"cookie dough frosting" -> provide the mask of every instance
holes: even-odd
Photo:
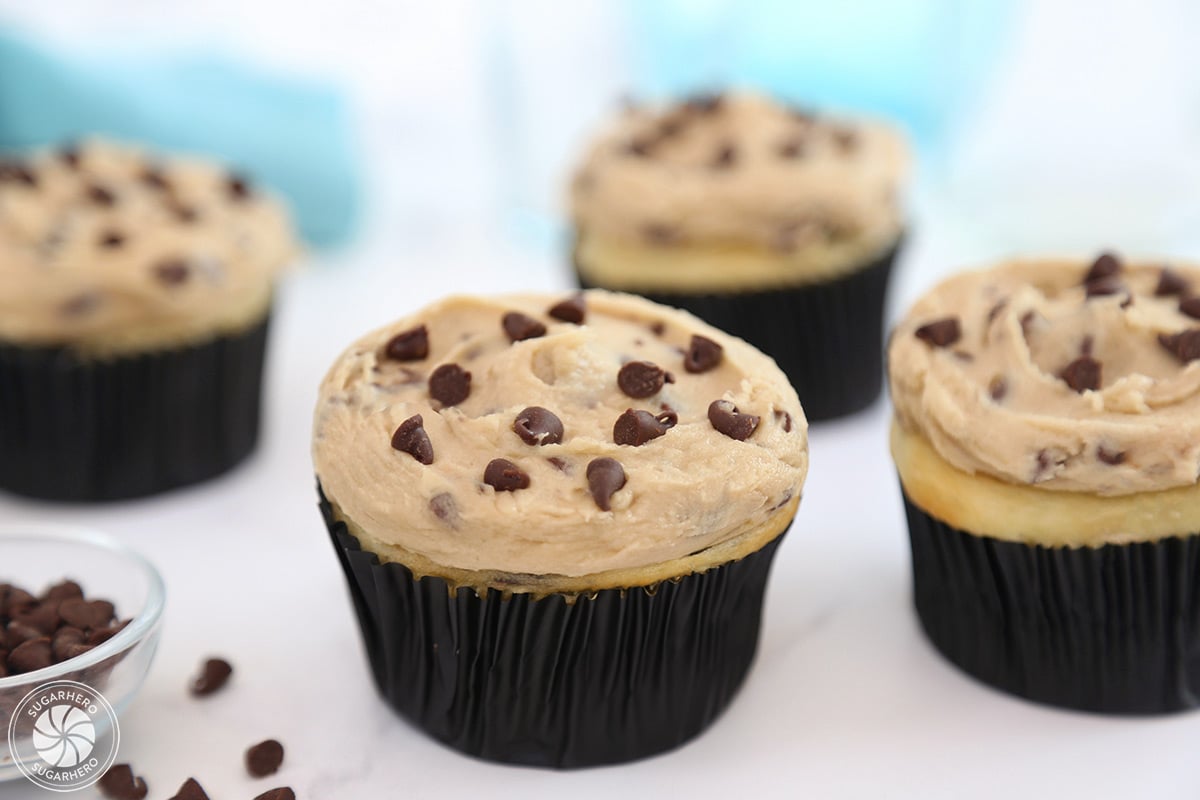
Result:
[[[1146,263],[1128,264],[1107,253],[1091,264],[1059,260],[1023,261],[951,277],[920,300],[894,332],[889,348],[891,386],[898,424],[928,441],[943,459],[964,472],[986,474],[1012,484],[1113,496],[1196,485],[1200,467],[1200,301],[1200,269]]]
[[[165,159],[126,145],[93,139],[79,145],[37,155],[26,161],[0,160],[0,340],[37,345],[69,345],[84,351],[123,351],[173,346],[239,330],[260,321],[267,312],[276,276],[298,249],[283,209],[243,179],[212,163],[178,158]]]
[[[585,267],[600,268],[590,262],[627,251],[631,246],[652,247],[665,254],[701,246],[733,249],[740,257],[741,280],[794,280],[845,270],[894,245],[903,227],[898,191],[906,173],[908,158],[905,145],[897,131],[875,122],[828,119],[747,93],[697,99],[666,109],[632,108],[593,142],[572,180],[570,200]],[[727,262],[694,261],[679,266],[681,280],[720,281]],[[637,284],[633,269],[616,277]]]
[[[565,298],[533,295],[492,298],[451,297],[357,342],[339,358],[322,384],[314,423],[314,462],[323,490],[343,516],[366,536],[369,549],[392,546],[441,567],[520,574],[578,576],[645,566],[689,556],[791,516],[807,471],[807,426],[797,396],[774,362],[743,341],[721,333],[688,314],[630,296],[594,291]]]

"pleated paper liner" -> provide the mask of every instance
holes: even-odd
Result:
[[[999,689],[1037,702],[1087,711],[1130,714],[1151,714],[1195,708],[1200,702],[1200,534],[1136,543],[1077,548],[1030,545],[971,534],[951,527],[917,506],[905,495],[911,542],[916,611],[927,635],[944,656],[972,676]]]
[[[890,277],[901,243],[874,261],[834,280],[795,287],[746,292],[706,293],[636,292],[648,299],[689,311],[716,327],[748,341],[775,359],[796,389],[809,422],[845,416],[870,406],[881,394],[883,377],[884,310]],[[601,286],[587,280],[576,262],[576,276],[581,288],[622,288]]]
[[[757,648],[764,590],[771,562],[783,533],[760,550],[737,561],[647,587],[601,590],[589,595],[550,594],[541,598],[492,589],[482,594],[435,577],[416,578],[403,564],[381,564],[374,554],[363,551],[321,493],[320,506],[348,582],[378,691],[398,713],[435,739],[463,753],[490,761],[564,769],[625,762],[673,749],[704,731],[731,701],[749,670]]]
[[[262,378],[269,318],[249,329],[193,346],[108,359],[86,359],[63,347],[27,347],[0,342],[0,488],[35,498],[62,501],[107,501],[147,495],[202,481],[227,471],[253,451],[258,438]]]

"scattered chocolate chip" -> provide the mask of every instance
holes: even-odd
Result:
[[[89,629],[105,627],[113,620],[115,611],[113,603],[103,600],[87,600],[80,598],[66,599],[60,604],[58,612],[64,622],[72,626],[83,629]]]
[[[430,498],[428,506],[437,518],[453,526],[457,523],[458,516],[457,504],[452,495],[446,492],[442,492]]]
[[[759,424],[760,418],[755,415],[740,413],[736,406],[731,402],[726,400],[714,400],[708,408],[708,418],[714,429],[727,436],[736,440],[743,441],[753,434]]]
[[[192,695],[198,697],[208,696],[220,690],[225,686],[232,674],[233,668],[229,662],[220,658],[209,658],[202,665],[201,673],[193,680],[190,689]]]
[[[148,788],[144,779],[135,776],[129,764],[116,764],[108,769],[96,784],[103,795],[114,800],[142,800],[148,795]]]
[[[211,800],[200,784],[193,778],[188,778],[173,797],[168,800]]]
[[[586,472],[589,489],[596,504],[602,511],[611,511],[611,496],[626,484],[626,474],[621,464],[615,459],[608,457],[601,457],[592,460],[588,465]]]
[[[1126,291],[1125,287],[1119,276],[1114,274],[1097,278],[1086,283],[1086,298],[1111,296]]]
[[[497,458],[489,462],[485,469],[483,481],[498,491],[513,491],[526,489],[530,484],[530,477],[514,463],[504,458]]]
[[[670,225],[661,223],[650,223],[645,225],[642,229],[643,236],[650,244],[662,246],[671,245],[677,243],[680,239],[680,235],[677,229]]]
[[[36,175],[25,165],[19,162],[13,161],[0,161],[0,183],[10,182],[15,183],[21,183],[31,187],[36,187],[38,183]]]
[[[721,170],[731,168],[736,165],[737,157],[737,151],[735,145],[730,142],[725,142],[718,147],[714,155],[710,165],[714,169]]]
[[[274,774],[278,771],[284,759],[284,747],[278,740],[268,739],[252,746],[245,752],[245,762],[247,770],[251,776],[259,778]]]
[[[623,393],[630,397],[640,399],[652,396],[661,390],[665,382],[669,383],[673,382],[673,377],[656,365],[647,361],[632,361],[623,365],[618,372],[617,381],[619,387]]]
[[[1189,317],[1196,319],[1200,319],[1200,296],[1187,297],[1180,301],[1179,308],[1180,312]]]
[[[49,637],[42,636],[27,640],[14,647],[9,653],[6,662],[7,667],[10,673],[28,673],[48,667],[54,664],[51,641]]]
[[[297,800],[294,791],[289,787],[279,787],[267,791],[255,797],[254,800]]]
[[[1200,328],[1183,331],[1174,335],[1160,334],[1158,338],[1160,344],[1182,362],[1187,363],[1200,358]]]
[[[562,443],[564,430],[561,420],[552,412],[542,407],[536,406],[530,406],[518,413],[512,426],[515,433],[527,444],[537,446]]]
[[[565,299],[555,304],[548,311],[548,316],[566,322],[576,324],[582,324],[586,316],[586,302],[583,293],[576,293]]]
[[[140,178],[141,182],[149,188],[161,191],[169,189],[169,183],[162,168],[152,165],[146,165],[142,171]]]
[[[1109,252],[1104,252],[1092,264],[1084,278],[1084,283],[1089,284],[1096,281],[1117,276],[1121,272],[1122,266],[1121,262],[1117,256]]]
[[[796,159],[802,157],[805,153],[804,139],[798,137],[794,137],[786,140],[779,144],[776,151],[779,157],[786,159]]]
[[[690,340],[689,347],[684,359],[684,367],[687,372],[695,374],[707,372],[718,366],[723,358],[723,347],[715,341],[700,335],[693,335]]]
[[[402,422],[394,432],[391,441],[392,448],[410,455],[421,464],[428,465],[434,463],[434,450],[428,435],[423,426],[423,419],[420,414],[416,414]]]
[[[1190,282],[1178,273],[1168,268],[1164,268],[1161,273],[1155,292],[1156,296],[1186,295],[1190,290]]]
[[[989,383],[988,390],[989,395],[993,401],[999,402],[1004,399],[1008,392],[1008,385],[1007,380],[1002,376],[998,375],[993,377]]]
[[[1112,450],[1107,448],[1102,445],[1097,447],[1097,457],[1099,461],[1112,466],[1116,466],[1122,464],[1125,460],[1127,455],[1124,451]]]
[[[226,189],[230,198],[237,201],[242,201],[248,199],[251,194],[251,189],[248,180],[239,175],[229,175],[226,181]]]
[[[153,272],[158,281],[167,286],[171,287],[180,286],[189,280],[191,273],[191,269],[188,263],[182,259],[175,258],[160,262],[154,266]]]
[[[404,362],[422,360],[428,356],[429,349],[428,330],[425,325],[421,325],[397,334],[386,343],[384,350],[386,357],[392,360]]]
[[[86,191],[86,195],[88,200],[97,205],[104,207],[113,207],[116,203],[116,196],[111,190],[98,184],[91,184]]]
[[[457,405],[468,398],[471,388],[471,373],[452,363],[440,365],[430,376],[428,382],[430,396],[445,406],[452,406]]]
[[[115,249],[121,247],[125,241],[125,236],[118,231],[112,230],[108,230],[103,232],[99,238],[98,243],[101,247],[108,249]]]
[[[613,441],[619,445],[640,446],[666,433],[677,421],[677,415],[673,412],[667,411],[656,416],[647,411],[628,409],[615,422],[613,432]]]
[[[1059,373],[1059,377],[1074,391],[1081,393],[1087,390],[1099,390],[1101,383],[1102,366],[1100,362],[1085,354],[1071,362]]]
[[[502,326],[511,343],[544,336],[547,331],[546,325],[524,314],[517,312],[506,312],[502,319]]]
[[[961,337],[961,330],[960,323],[957,317],[949,317],[942,319],[936,320],[923,325],[916,329],[915,336],[919,339],[935,347],[947,347],[957,342]]]
[[[857,133],[852,129],[844,127],[835,127],[832,131],[833,140],[838,150],[843,154],[848,154],[854,151],[857,147],[859,139]]]

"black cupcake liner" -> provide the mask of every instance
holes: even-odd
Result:
[[[845,416],[870,406],[881,394],[883,382],[884,312],[890,276],[902,242],[898,242],[892,249],[870,263],[836,279],[795,287],[743,292],[711,293],[635,292],[650,300],[687,310],[716,327],[748,341],[775,359],[796,389],[809,422]],[[575,262],[576,277],[582,288],[622,289],[590,282]]]
[[[227,471],[253,451],[258,439],[262,379],[269,318],[250,329],[193,346],[108,359],[89,359],[65,347],[30,347],[0,342],[0,488],[30,497],[59,501],[106,501],[144,496],[199,482]]]
[[[915,606],[926,635],[944,656],[970,675],[1001,690],[1041,703],[1094,712],[1144,714],[1181,711],[1200,704],[1200,534],[1143,542],[1095,547],[1046,547],[979,536],[953,528],[919,508],[904,495],[911,542]]]
[[[553,594],[539,598],[493,588],[482,594],[435,577],[417,578],[400,563],[381,564],[375,554],[363,551],[321,493],[320,506],[349,585],[375,681],[384,699],[403,717],[435,739],[463,753],[490,761],[558,768],[575,768],[634,760],[675,748],[704,731],[732,700],[750,668],[757,648],[764,590],[771,562],[783,534],[760,550],[737,561],[650,586],[603,590],[584,595]]]

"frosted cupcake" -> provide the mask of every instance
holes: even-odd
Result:
[[[327,521],[346,573],[379,691],[396,710],[432,736],[463,752],[490,760],[560,767],[621,762],[673,748],[699,733],[725,708],[746,675],[756,648],[764,587],[774,550],[795,514],[807,468],[806,422],[795,393],[774,363],[752,347],[685,314],[633,297],[591,291],[574,297],[449,298],[359,340],[337,360],[322,386],[315,417],[314,460]]]
[[[632,108],[591,142],[575,172],[569,197],[575,232],[574,263],[581,285],[634,292],[693,313],[757,346],[776,359],[796,387],[811,421],[843,415],[871,404],[882,386],[882,317],[888,280],[907,223],[899,200],[909,155],[898,132],[880,123],[813,115],[754,95],[734,94],[696,99],[667,108]]]
[[[199,481],[227,470],[251,452],[257,440],[261,375],[275,278],[297,250],[283,209],[240,177],[208,162],[162,157],[128,146],[97,140],[21,160],[0,162],[0,488],[36,497],[69,500],[108,500],[149,494]]]
[[[1195,566],[1200,554],[1200,331],[1200,270],[1149,263],[1127,264],[1107,253],[1091,264],[1059,260],[1021,261],[949,278],[918,302],[893,334],[889,351],[891,388],[896,408],[891,447],[902,483],[911,534],[916,608],[929,638],[950,660],[988,684],[1042,702],[1094,711],[1148,713],[1190,708],[1200,695],[1200,608]]]

